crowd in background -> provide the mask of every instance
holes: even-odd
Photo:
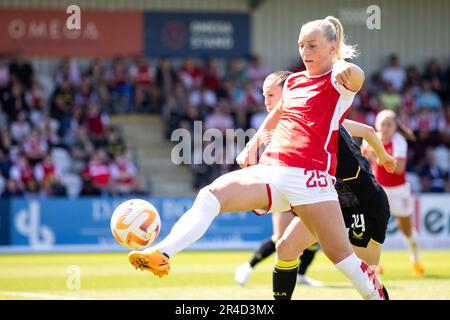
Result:
[[[93,195],[123,195],[142,191],[135,164],[127,157],[127,150],[119,129],[110,125],[104,99],[114,88],[113,79],[108,80],[102,69],[99,73],[98,62],[93,61],[87,70],[80,70],[67,59],[63,59],[51,79],[51,87],[46,87],[38,80],[40,75],[36,74],[32,64],[21,55],[10,57],[0,56],[0,197],[26,196],[31,197]]]
[[[109,115],[117,113],[147,113],[160,114],[166,126],[165,137],[169,140],[174,129],[182,128],[193,131],[194,120],[202,121],[203,129],[215,128],[220,130],[258,128],[266,115],[262,91],[263,80],[271,71],[262,65],[257,55],[246,59],[218,59],[211,57],[200,59],[189,57],[179,60],[164,58],[159,59],[133,58],[93,59],[83,66],[73,59],[62,59],[47,85],[41,83],[30,61],[18,54],[11,57],[0,56],[0,193],[2,197],[26,195],[31,196],[65,196],[76,181],[80,182],[79,194],[84,195],[145,193],[138,176],[136,164],[131,160],[120,130],[109,123]],[[446,69],[433,59],[424,66],[402,66],[396,56],[392,55],[385,66],[380,66],[379,72],[366,76],[366,83],[356,97],[349,118],[374,126],[375,115],[382,109],[393,109],[402,123],[414,131],[417,140],[409,142],[408,171],[414,190],[425,192],[450,192],[449,172],[450,122],[450,67]],[[191,165],[194,175],[193,188],[198,189],[225,173],[237,168],[236,164],[208,165],[204,163]],[[225,141],[225,153],[236,151],[235,141]],[[289,68],[293,71],[302,70],[302,65]],[[200,150],[193,149],[193,156],[198,158]],[[220,154],[224,159],[228,154]]]

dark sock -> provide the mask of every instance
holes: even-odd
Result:
[[[382,286],[384,287],[382,287],[385,298],[385,300],[390,300],[389,297],[388,293],[384,285]]]
[[[294,291],[296,284],[297,273],[298,263],[298,259],[293,261],[277,261],[273,273],[273,295],[275,300],[291,300],[292,295]]]
[[[275,249],[275,244],[272,239],[273,238],[269,238],[263,243],[255,253],[252,259],[251,259],[249,263],[252,268],[260,262],[275,252],[276,248]]]
[[[317,251],[317,249],[312,250],[308,248],[304,250],[302,255],[300,257],[300,263],[298,269],[298,274],[303,275],[305,274],[308,268],[312,262]]]

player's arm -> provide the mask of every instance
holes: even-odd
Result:
[[[407,159],[401,159],[397,158],[396,160],[396,164],[395,169],[393,172],[395,174],[399,175],[403,174],[406,169],[407,161]]]
[[[386,170],[391,173],[397,168],[395,158],[389,155],[385,149],[380,139],[377,135],[373,127],[354,121],[346,119],[343,123],[344,127],[349,131],[352,136],[363,138],[369,145],[373,150],[377,158],[377,162],[381,165],[383,165]]]
[[[349,90],[355,92],[359,91],[363,84],[365,79],[365,75],[363,70],[358,66],[354,64],[347,62],[344,60],[339,60],[334,63],[333,68],[332,75],[336,80],[339,83]]]
[[[240,153],[236,159],[236,161],[241,168],[246,167],[250,165],[256,164],[256,154],[259,147],[263,144],[262,133],[267,130],[267,131],[274,130],[281,116],[283,109],[283,103],[281,98],[277,105],[268,115],[265,119],[256,133],[250,140],[247,144],[243,151]]]

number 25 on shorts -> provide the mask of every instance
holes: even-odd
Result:
[[[304,174],[309,177],[308,178],[306,185],[307,188],[326,187],[328,186],[328,180],[326,175],[324,174],[319,170],[309,169],[305,169]]]

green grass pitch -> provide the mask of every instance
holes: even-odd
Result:
[[[172,299],[271,299],[271,274],[273,263],[273,256],[256,267],[247,285],[243,288],[234,282],[234,271],[236,267],[250,258],[252,253],[247,250],[237,252],[184,252],[171,259],[171,274],[160,279],[147,272],[135,271],[128,262],[126,253],[56,254],[0,255],[0,299]],[[426,272],[426,277],[416,278],[411,275],[411,265],[406,251],[384,251],[383,258],[384,274],[382,280],[388,289],[392,299],[450,299],[450,251],[423,251],[421,255]],[[320,251],[307,274],[326,283],[320,288],[297,286],[293,299],[361,299],[357,293]]]

